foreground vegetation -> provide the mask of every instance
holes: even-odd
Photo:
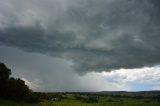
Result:
[[[136,93],[138,96],[134,96],[133,92],[132,94],[131,94],[126,93],[125,95],[121,93],[116,95],[111,94],[109,95],[110,94],[92,93],[81,93],[79,94],[63,94],[62,99],[54,102],[55,106],[160,106],[160,102],[156,95],[154,95],[157,99],[151,97],[151,94],[147,95],[146,93],[144,98],[139,98],[137,97],[143,94],[137,93]],[[44,101],[41,106],[49,106],[50,102],[51,101]],[[125,96],[129,96],[130,95],[130,98]]]
[[[29,102],[27,103],[39,102],[41,98],[42,97],[33,92],[29,88],[22,79],[18,78],[11,77],[11,69],[7,68],[5,64],[4,63],[0,63],[0,100],[13,100],[17,102]],[[0,105],[2,104],[1,102]]]
[[[145,93],[139,92],[133,92],[135,93],[127,92],[116,92],[118,93],[110,92],[107,93],[40,93],[42,94],[41,95],[45,95],[46,99],[44,99],[40,102],[36,103],[34,103],[16,102],[4,100],[0,100],[0,106],[160,106],[160,103],[159,92],[143,92]],[[40,95],[40,94],[36,93],[39,95]],[[54,101],[53,99],[54,97]]]

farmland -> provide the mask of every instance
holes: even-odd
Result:
[[[41,99],[41,101],[37,103],[33,103],[15,102],[11,101],[1,100],[0,106],[159,106],[160,104],[160,92],[156,91],[152,92],[151,91],[149,92],[106,92],[88,93],[50,93],[36,93],[46,98]],[[55,100],[52,99],[54,98]]]

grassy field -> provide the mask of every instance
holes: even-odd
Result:
[[[0,100],[0,106],[160,106],[160,102],[158,97],[156,93],[152,94],[148,94],[148,93],[142,95],[144,98],[137,96],[134,95],[136,94],[124,94],[120,93],[121,97],[110,95],[107,94],[103,95],[91,94],[93,95],[87,94],[63,94],[61,95],[61,99],[57,99],[56,101],[48,100],[44,100],[38,103],[32,104],[21,102],[18,103],[16,102],[5,100]],[[126,97],[127,96],[129,97]]]
[[[11,101],[0,101],[0,106],[160,106],[160,103],[156,102],[147,103],[143,102],[132,101],[118,102],[108,102],[92,103],[85,103],[75,100],[64,100],[60,102],[55,102],[53,103],[49,101],[45,101],[35,104],[22,103],[18,103]]]
[[[65,100],[67,101],[58,102],[54,103],[56,104],[52,106],[160,106],[160,103],[153,102],[151,103],[137,102],[135,102],[131,101],[133,102],[130,101],[126,102],[128,101],[124,102],[108,102],[94,103],[84,103],[77,101],[69,101]],[[39,106],[50,106],[50,102],[46,101],[41,103],[40,102]]]

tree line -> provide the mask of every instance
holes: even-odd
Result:
[[[0,63],[0,99],[4,99],[11,100],[20,101],[35,102],[39,100],[38,96],[34,94],[36,93],[32,92],[31,88],[30,90],[29,88],[22,79],[18,78],[10,77],[11,73],[11,69],[7,68],[5,64],[4,63]]]

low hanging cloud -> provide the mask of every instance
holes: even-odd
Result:
[[[82,76],[77,74],[71,66],[73,65],[72,61],[67,61],[63,59],[51,57],[46,55],[34,53],[29,52],[29,53],[13,47],[4,46],[0,46],[0,58],[1,62],[5,63],[7,67],[11,69],[12,75],[12,77],[19,78],[23,79],[30,89],[35,90],[33,91],[54,92],[52,91],[63,92],[69,91],[73,92],[84,91],[82,92],[90,91],[88,92],[95,91],[126,91],[131,91],[136,90],[140,91],[147,90],[159,90],[160,88],[160,66],[131,69],[121,69],[115,70],[108,72],[104,71],[100,73],[98,72],[90,72]]]
[[[74,79],[76,75],[76,81],[79,84],[77,85],[75,82],[73,87],[73,84],[72,85],[73,88],[75,85],[79,87],[74,87],[73,91],[106,91],[104,90],[111,91],[134,91],[155,90],[159,90],[160,86],[160,68],[159,66],[157,67],[149,67],[133,69],[122,69],[116,70],[109,72],[105,72],[105,71],[101,73],[94,72],[88,73],[83,76],[78,76],[75,74],[72,75],[72,79]],[[47,89],[44,87],[44,83],[42,82],[38,79],[34,79],[33,82],[30,81],[25,78],[22,78],[29,87],[34,90],[37,91]],[[63,89],[60,90],[65,91],[67,90],[64,90],[68,88],[69,87],[65,86],[67,88]],[[64,83],[68,81],[65,80],[65,81],[63,80]],[[52,79],[50,82],[50,83],[52,82],[53,83]],[[52,91],[54,87],[53,87],[51,91]],[[68,91],[70,91],[69,89]]]
[[[125,68],[135,68],[147,66],[152,66],[156,65],[160,63],[160,47],[159,43],[160,39],[160,25],[159,21],[160,15],[158,14],[160,9],[158,0],[117,0],[74,0],[26,0],[11,0],[0,0],[0,44],[9,46],[16,47],[25,51],[39,53],[68,60],[73,62],[72,66],[77,72],[81,73],[85,73],[91,71],[97,71],[99,72],[104,70],[108,71],[116,69]]]

